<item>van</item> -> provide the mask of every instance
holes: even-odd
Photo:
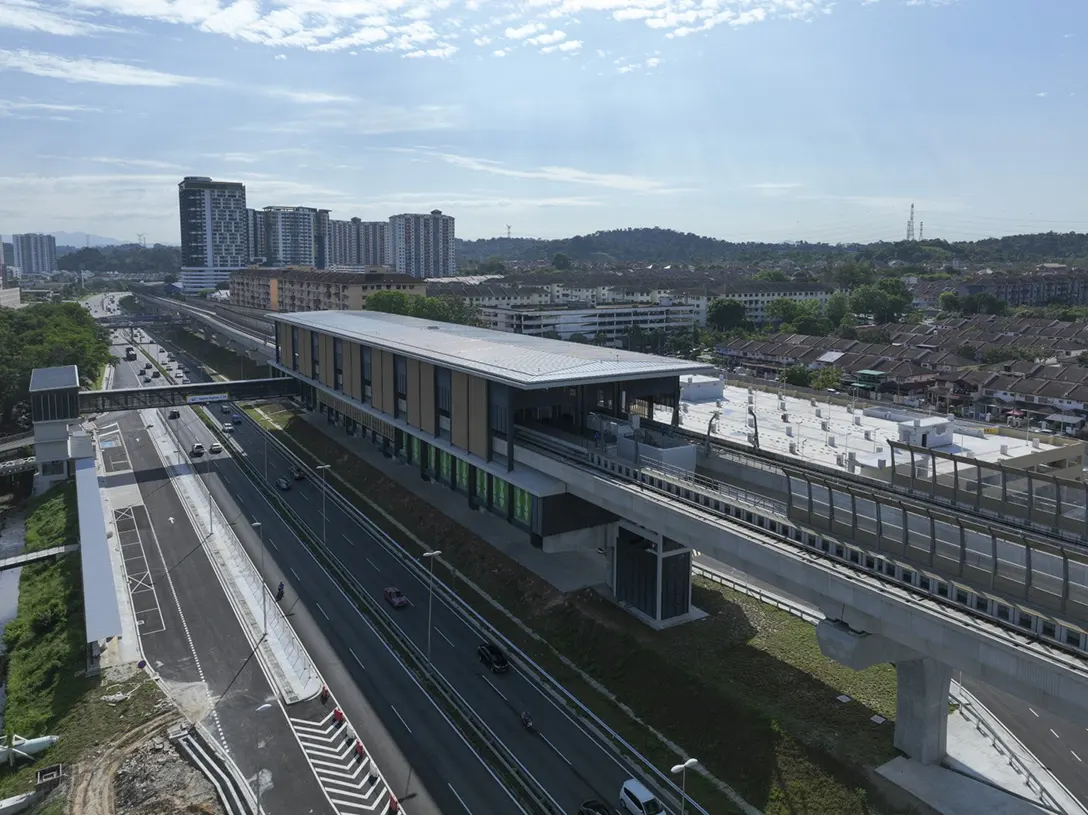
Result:
[[[629,779],[622,784],[619,797],[620,806],[624,811],[633,815],[665,815],[665,810],[662,805],[644,784],[635,779]]]

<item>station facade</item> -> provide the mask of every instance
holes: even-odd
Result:
[[[678,410],[681,375],[707,372],[704,364],[374,312],[311,312],[267,315],[276,325],[276,368],[300,382],[302,402],[351,435],[368,438],[387,455],[419,469],[421,476],[462,494],[471,507],[494,513],[525,533],[530,544],[546,551],[605,551],[615,597],[654,622],[686,614],[690,609],[690,551],[683,559],[687,567],[675,560],[676,546],[567,490],[566,482],[517,462],[515,448],[543,435],[571,447],[596,445],[601,416],[623,421],[633,413],[652,416],[654,406],[669,405]]]

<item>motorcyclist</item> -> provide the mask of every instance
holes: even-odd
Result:
[[[283,582],[280,582],[276,593],[276,599],[279,600],[283,598],[285,589]]]
[[[521,712],[521,721],[523,725],[526,729],[531,729],[533,723],[530,714],[526,711]]]

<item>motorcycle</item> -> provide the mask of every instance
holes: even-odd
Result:
[[[533,721],[527,712],[523,712],[521,716],[521,722],[524,728],[530,732],[532,732],[534,729]]]
[[[285,591],[283,582],[281,582],[278,587],[275,597],[275,600],[278,602],[282,600],[284,596]]]

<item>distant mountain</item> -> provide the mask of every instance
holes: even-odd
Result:
[[[456,242],[459,261],[481,262],[493,257],[508,261],[550,261],[557,252],[579,262],[596,262],[605,257],[619,263],[757,263],[786,258],[807,263],[846,256],[881,261],[899,260],[909,263],[937,263],[956,258],[975,263],[1009,263],[1070,262],[1088,266],[1088,234],[1054,232],[993,238],[967,242],[949,242],[942,240],[883,242],[868,244],[837,244],[794,242],[773,243],[733,242],[660,228],[628,228],[553,240],[526,238],[495,238]]]
[[[87,246],[114,246],[122,244],[124,242],[111,237],[102,236],[79,232],[53,232],[57,245],[67,245],[79,248]],[[127,242],[131,243],[135,243],[135,239]]]

